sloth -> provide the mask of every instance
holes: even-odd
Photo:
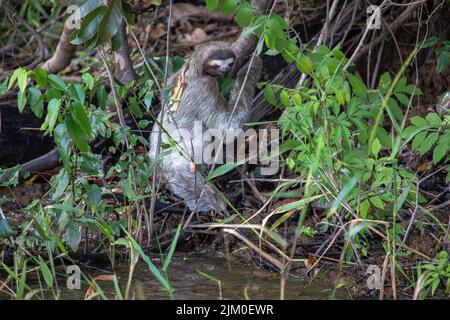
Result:
[[[168,84],[174,88],[171,101],[172,105],[164,105],[157,118],[150,137],[150,144],[149,157],[151,162],[158,161],[156,166],[157,174],[161,179],[175,195],[183,199],[186,205],[191,211],[204,212],[215,210],[220,214],[226,214],[226,206],[222,199],[216,194],[200,172],[208,167],[204,164],[200,164],[200,168],[195,166],[193,160],[196,156],[195,152],[201,153],[205,147],[205,143],[197,141],[194,136],[194,125],[200,123],[202,130],[214,129],[224,132],[228,129],[239,129],[248,120],[255,91],[255,87],[261,73],[262,62],[258,55],[254,57],[252,63],[239,61],[235,52],[229,44],[217,41],[208,43],[197,48],[183,67],[168,80]],[[235,81],[228,100],[222,95],[219,89],[219,78],[235,74]],[[166,145],[172,146],[172,153],[162,149]],[[174,152],[174,146],[178,151]]]

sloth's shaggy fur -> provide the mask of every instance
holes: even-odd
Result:
[[[221,95],[218,84],[218,77],[226,75],[222,72],[218,73],[211,71],[212,67],[216,67],[222,70],[231,71],[235,55],[231,47],[226,42],[211,42],[198,48],[180,70],[169,79],[169,85],[182,90],[178,96],[180,101],[175,102],[176,106],[164,106],[157,119],[150,137],[150,147],[149,156],[151,161],[159,161],[157,167],[158,174],[174,194],[184,199],[189,209],[204,212],[214,209],[221,213],[227,210],[224,203],[212,190],[200,172],[202,168],[193,166],[193,159],[197,159],[206,146],[205,142],[200,142],[194,140],[194,123],[201,123],[203,132],[208,129],[214,129],[224,132],[228,129],[239,129],[248,119],[256,84],[260,77],[262,66],[261,59],[256,56],[250,66],[248,62],[240,68],[236,76],[236,80],[228,101]],[[172,144],[172,151],[163,150],[162,146]],[[249,67],[250,69],[245,83],[243,83]],[[242,94],[236,102],[242,87]],[[203,197],[199,198],[204,187]],[[162,139],[158,146],[159,135]],[[159,154],[163,159],[156,159]]]

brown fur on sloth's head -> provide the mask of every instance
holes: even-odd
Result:
[[[208,75],[217,78],[227,76],[231,71],[236,58],[236,56],[230,45],[225,42],[215,41],[203,45],[197,48],[189,60],[189,71],[198,76]]]

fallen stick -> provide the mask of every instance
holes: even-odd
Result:
[[[49,170],[53,168],[58,165],[59,161],[58,151],[56,147],[49,152],[39,157],[25,163],[21,165],[19,172],[19,180],[23,179],[25,172],[41,172]],[[14,171],[13,168],[10,168],[5,170],[5,171],[0,177],[0,183],[4,183],[10,179]]]

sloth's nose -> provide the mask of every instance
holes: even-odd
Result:
[[[221,65],[219,69],[222,74],[227,74],[230,70],[230,66],[228,65]]]

